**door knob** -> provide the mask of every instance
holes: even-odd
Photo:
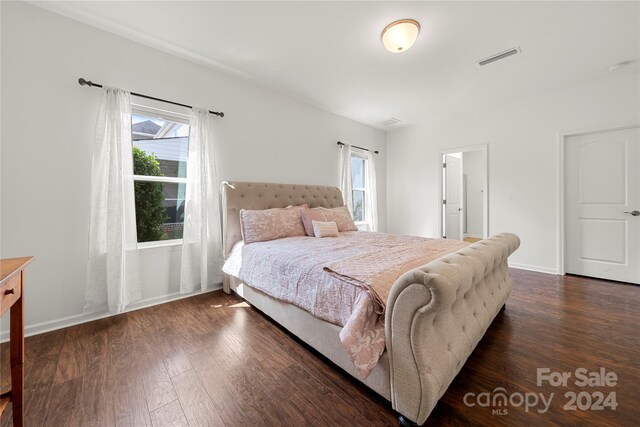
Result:
[[[630,212],[624,212],[625,214],[629,214],[633,216],[640,216],[640,211],[636,210],[634,210]]]

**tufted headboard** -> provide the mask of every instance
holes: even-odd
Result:
[[[285,207],[306,204],[310,207],[322,207],[331,208],[343,206],[344,202],[341,191],[335,187],[311,185],[300,185],[253,182],[230,182],[224,181],[222,185],[223,251],[225,259],[235,244],[241,240],[239,213],[240,209],[249,209],[254,210]]]

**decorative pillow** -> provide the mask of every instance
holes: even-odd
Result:
[[[243,239],[246,244],[256,242],[267,241],[285,237],[302,236],[306,235],[300,212],[306,207],[293,207],[289,208],[277,208],[261,210],[249,210],[241,209],[240,214],[240,222]]]
[[[328,222],[324,222],[312,220],[313,229],[315,237],[323,238],[326,237],[338,237],[339,235],[338,228],[336,222],[332,221]]]
[[[319,221],[323,222],[328,221],[324,212],[325,208],[319,207],[310,209],[308,208],[302,210],[301,215],[305,230],[306,234],[311,237],[314,237],[314,231],[312,221]]]
[[[345,206],[340,207],[329,209],[324,209],[325,215],[328,221],[332,221],[336,222],[339,232],[352,231],[359,231],[347,207]]]

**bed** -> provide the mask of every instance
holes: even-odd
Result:
[[[314,316],[311,311],[271,296],[257,285],[245,282],[235,275],[225,274],[223,284],[226,293],[233,291],[372,390],[391,402],[392,407],[400,414],[399,421],[401,425],[423,424],[508,298],[512,285],[506,258],[520,245],[518,237],[509,233],[503,233],[470,245],[448,247],[448,254],[405,272],[390,285],[383,316],[383,348],[376,362],[365,374],[355,365],[342,340],[343,325]],[[310,207],[338,208],[344,205],[341,191],[335,187],[247,182],[224,182],[222,199],[224,256],[230,258],[238,253],[242,240],[239,214],[242,209],[257,210],[303,205]],[[373,235],[366,232],[343,233],[345,241]],[[291,241],[303,245],[303,237]],[[268,247],[275,248],[281,242],[275,242]],[[326,240],[308,238],[307,242]],[[251,244],[255,250],[259,249],[259,244]]]

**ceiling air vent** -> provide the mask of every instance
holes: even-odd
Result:
[[[520,47],[516,47],[505,51],[477,61],[477,65],[481,67],[516,54],[521,53]]]
[[[394,117],[392,117],[386,121],[380,122],[381,125],[386,126],[391,126],[402,122],[401,120]]]

